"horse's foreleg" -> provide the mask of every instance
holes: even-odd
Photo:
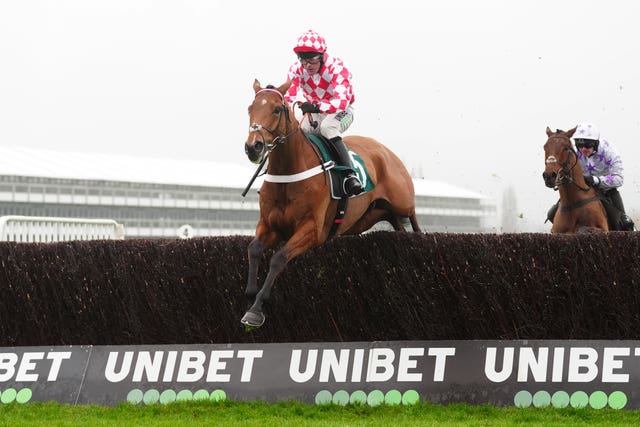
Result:
[[[247,284],[245,294],[250,304],[253,304],[255,297],[258,292],[257,283],[257,276],[260,259],[265,249],[272,247],[277,242],[277,235],[272,232],[266,232],[263,228],[259,227],[255,238],[250,243],[248,247],[248,257],[249,267]]]
[[[256,237],[251,242],[248,247],[248,258],[249,264],[248,279],[245,294],[250,304],[252,304],[258,291],[257,286],[257,275],[260,258],[264,250],[264,246],[261,240]]]
[[[253,294],[254,298],[253,303],[240,321],[247,326],[258,327],[264,323],[265,317],[263,313],[263,303],[267,301],[270,296],[271,290],[276,278],[285,268],[288,260],[287,252],[284,247],[274,254],[270,261],[269,271],[265,280],[265,282],[259,292]],[[248,291],[246,296],[249,296]]]
[[[279,250],[274,254],[270,261],[269,270],[263,286],[255,296],[255,300],[241,320],[243,324],[253,327],[259,327],[264,323],[265,317],[263,311],[263,304],[269,299],[273,285],[277,277],[285,268],[288,262],[293,258],[304,252],[318,243],[317,238],[314,232],[315,227],[308,226],[295,233],[289,241]]]

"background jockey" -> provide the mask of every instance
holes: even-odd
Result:
[[[630,217],[625,213],[623,202],[618,189],[623,183],[623,163],[619,154],[611,142],[601,137],[598,128],[592,123],[581,123],[577,127],[573,137],[577,151],[577,155],[582,167],[585,181],[589,186],[595,188],[597,192],[605,197],[604,205],[611,224],[615,225],[614,230],[630,231],[634,230],[634,224]],[[557,204],[549,211],[548,215],[552,219],[557,209]]]
[[[354,116],[353,109],[354,96],[351,81],[351,74],[340,59],[329,55],[326,51],[326,43],[324,38],[312,30],[309,30],[299,37],[293,50],[297,55],[298,59],[290,68],[288,72],[288,78],[292,83],[284,98],[290,103],[295,100],[300,90],[306,101],[300,107],[304,113],[312,113],[312,121],[317,122],[317,128],[314,128],[309,120],[302,120],[302,130],[307,133],[319,134],[327,138],[337,153],[339,165],[348,169],[347,177],[343,185],[346,195],[359,195],[363,190],[362,184],[353,170],[350,157],[340,135],[352,124]]]

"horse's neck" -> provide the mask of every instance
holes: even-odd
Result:
[[[298,131],[293,134],[283,143],[275,147],[269,156],[268,173],[275,175],[287,175],[302,172],[318,164],[318,159],[311,146],[306,140],[306,138],[299,128]]]
[[[587,198],[595,196],[596,192],[593,188],[589,188],[584,179],[582,166],[578,160],[576,164],[571,170],[571,181],[559,186],[560,198],[569,202],[581,201]]]

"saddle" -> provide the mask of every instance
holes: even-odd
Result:
[[[321,157],[323,164],[333,160],[334,164],[328,167],[328,174],[330,182],[331,196],[332,199],[339,200],[346,196],[342,184],[347,175],[348,168],[338,165],[336,161],[337,156],[328,140],[322,136],[313,134],[304,134],[312,144],[316,146]],[[365,163],[358,154],[347,147],[351,160],[354,171],[363,185],[365,192],[371,191],[375,186],[367,171]]]
[[[609,230],[615,231],[624,230],[625,226],[623,219],[622,221],[623,212],[616,207],[610,198],[600,191],[596,191],[596,197],[588,199],[568,207],[563,207],[563,210],[572,210],[584,205],[584,204],[592,202],[594,198],[601,201],[605,210]],[[548,221],[553,223],[553,218],[559,205],[559,201],[549,209],[545,223]]]

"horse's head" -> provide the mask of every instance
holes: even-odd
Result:
[[[245,151],[250,161],[260,163],[268,153],[274,148],[276,143],[286,141],[293,118],[284,96],[290,85],[289,81],[276,88],[272,86],[262,88],[257,78],[252,85],[256,95],[248,110],[250,121],[249,134],[245,144]]]
[[[573,167],[570,163],[570,153],[574,154],[574,161],[577,162],[577,156],[576,156],[570,139],[576,131],[576,127],[566,132],[558,129],[554,132],[547,126],[546,131],[548,138],[544,146],[545,154],[545,169],[543,173],[543,178],[546,186],[550,188],[556,188],[568,180]]]

